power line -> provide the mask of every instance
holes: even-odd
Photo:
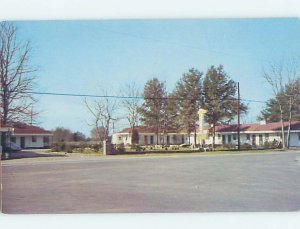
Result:
[[[199,98],[190,98],[184,97],[186,98],[178,97],[152,97],[132,96],[126,96],[110,95],[106,95],[86,94],[66,93],[46,92],[26,91],[27,92],[22,92],[24,93],[38,95],[42,95],[59,96],[78,97],[83,97],[98,98],[102,98],[121,99],[140,99],[144,100],[147,99],[152,100],[150,99],[156,100],[154,99],[165,100],[190,100],[201,101],[201,99]],[[262,103],[266,103],[266,101],[259,100],[245,99],[240,99],[242,101],[249,102]],[[238,99],[239,98],[230,98],[226,99],[223,100],[227,101],[237,101]],[[210,99],[213,100],[219,100],[217,99]]]

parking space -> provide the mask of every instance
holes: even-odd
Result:
[[[281,152],[278,153],[203,156],[203,155],[131,157],[112,157],[87,159],[79,158],[67,158],[57,161],[27,161],[20,163],[8,161],[2,164],[3,192],[3,213],[91,213],[114,212],[210,212],[269,211],[300,211],[300,160],[299,162],[300,152]]]

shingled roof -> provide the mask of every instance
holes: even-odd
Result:
[[[257,124],[241,124],[240,126],[240,130],[241,132],[246,131],[281,131],[281,122],[273,122],[275,123]],[[219,125],[221,126],[216,126],[216,132],[233,132],[237,131],[238,127],[237,125]],[[300,121],[293,121],[291,124],[291,130],[299,130],[300,132]],[[284,129],[287,130],[288,130],[288,122],[285,122],[284,125]]]
[[[251,131],[255,132],[256,131],[281,131],[281,122],[273,122],[275,123],[259,124],[241,124],[240,127],[240,131],[242,132],[247,131],[251,132]],[[236,123],[232,125],[219,125],[215,127],[216,132],[236,132],[238,127]],[[137,126],[134,128],[140,133],[155,133],[156,131],[155,127]],[[291,124],[291,130],[299,130],[300,132],[300,121],[293,121]],[[166,132],[169,133],[182,133],[184,132],[177,130],[179,129],[170,129]],[[129,133],[131,132],[131,128],[126,128],[119,132],[120,133]],[[284,122],[284,129],[287,130],[288,128],[288,122]],[[207,126],[207,125],[202,128],[205,130],[212,129]],[[197,132],[199,131],[199,127],[197,125]]]

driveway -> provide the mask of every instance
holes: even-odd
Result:
[[[66,157],[65,153],[53,153],[49,152],[49,149],[22,149],[24,150],[12,152],[8,154],[3,153],[2,156],[3,159],[7,160],[20,159],[35,158],[39,158],[62,157]]]
[[[275,153],[207,156],[199,155],[176,156],[126,157],[119,157],[111,156],[104,158],[66,158],[56,161],[25,161],[19,162],[5,161],[2,166],[3,186],[3,213],[100,213],[115,212],[119,213],[148,212],[211,212],[300,211],[300,161],[296,161],[300,156],[300,152],[281,152]]]

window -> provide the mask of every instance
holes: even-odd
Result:
[[[237,137],[236,134],[233,134],[233,140],[236,140]]]
[[[220,135],[222,134],[218,134],[218,139],[221,139],[222,136]]]
[[[16,137],[11,137],[10,140],[11,142],[16,143]]]
[[[250,140],[250,134],[247,134],[247,140]]]
[[[298,139],[300,142],[300,132],[298,135]]]
[[[120,136],[119,138],[120,142],[122,139]]]
[[[32,142],[36,142],[37,141],[36,136],[32,136]]]
[[[144,137],[144,144],[148,144],[148,136],[146,134]]]

